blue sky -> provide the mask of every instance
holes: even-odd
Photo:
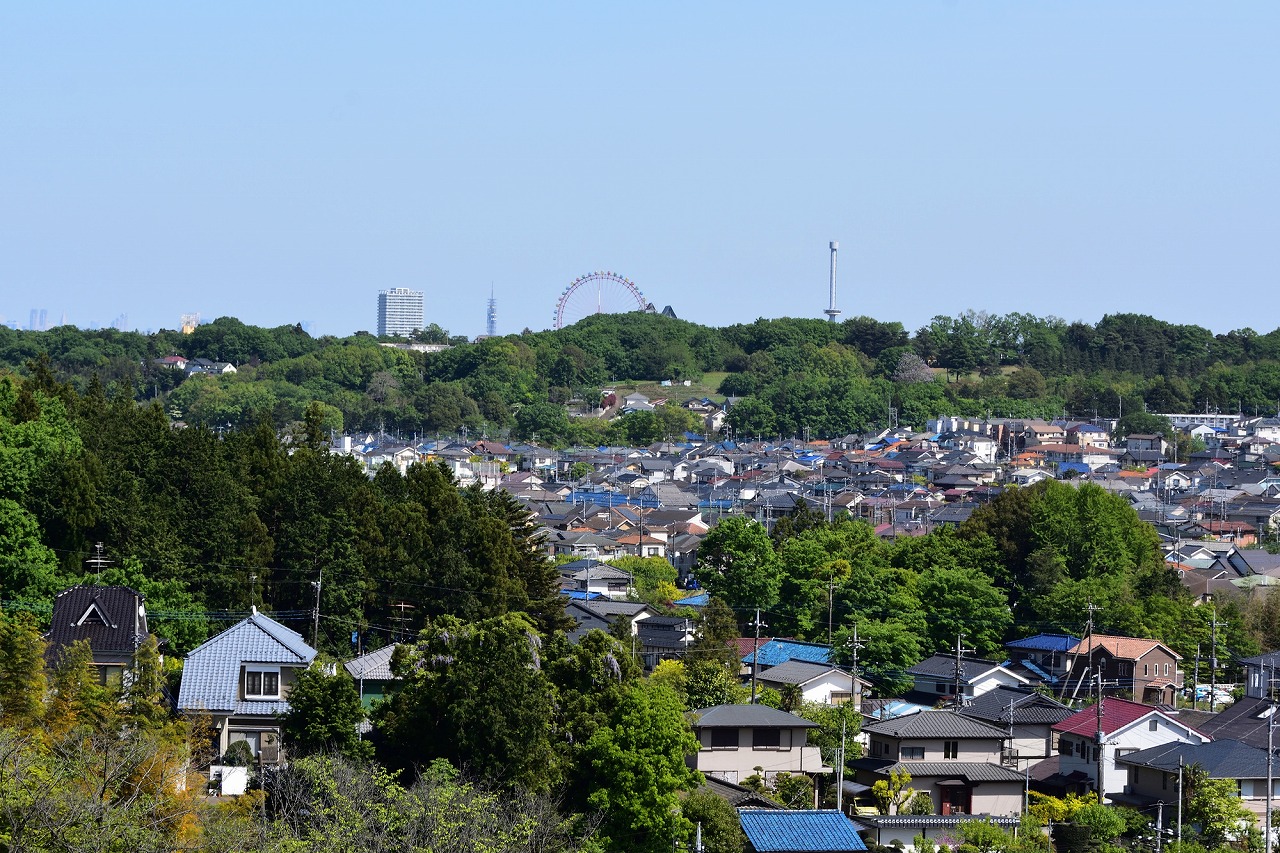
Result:
[[[1106,313],[1135,311],[1216,330],[1279,327],[1280,159],[1277,154],[1280,5],[1273,2],[959,2],[430,4],[426,3],[5,3],[0,10],[0,317],[25,327],[32,307],[80,326],[106,325],[124,313],[132,329],[174,328],[186,311],[268,326],[303,321],[317,335],[374,328],[377,290],[400,286],[426,291],[427,318],[459,334],[481,334],[491,284],[498,300],[500,333],[549,327],[557,295],[576,275],[608,268],[630,277],[657,306],[711,326],[777,316],[823,316],[830,240],[840,240],[840,309],[918,328],[936,314],[1015,311],[1095,322]]]

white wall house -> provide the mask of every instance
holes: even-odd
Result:
[[[1117,766],[1116,759],[1148,748],[1175,743],[1199,744],[1210,742],[1210,737],[1150,706],[1113,697],[1105,697],[1102,701],[1101,729],[1103,742],[1100,747],[1096,742],[1099,723],[1096,707],[1086,708],[1053,727],[1059,733],[1060,773],[1064,778],[1078,772],[1088,777],[1090,790],[1101,791],[1104,797],[1123,792],[1128,781],[1128,770]],[[1099,769],[1103,775],[1100,784],[1098,779]]]

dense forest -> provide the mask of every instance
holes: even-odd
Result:
[[[245,429],[266,417],[277,427],[300,421],[308,405],[319,404],[324,430],[395,431],[407,435],[486,431],[561,443],[623,441],[696,426],[675,414],[623,424],[568,418],[563,404],[576,400],[595,405],[603,388],[644,380],[702,378],[722,395],[741,397],[728,421],[738,436],[836,436],[886,426],[893,410],[899,423],[918,426],[942,412],[978,416],[1116,418],[1128,412],[1227,411],[1273,414],[1280,399],[1280,329],[1262,334],[1246,328],[1218,335],[1198,326],[1169,324],[1143,315],[1109,315],[1095,325],[1019,314],[997,315],[969,312],[957,318],[939,317],[911,334],[901,324],[857,316],[840,323],[784,318],[713,328],[652,314],[596,315],[564,330],[512,335],[466,344],[433,327],[418,337],[457,344],[444,352],[422,353],[384,347],[371,334],[312,338],[297,325],[263,329],[224,317],[184,335],[166,330],[152,335],[61,327],[41,333],[0,328],[0,365],[24,375],[42,358],[48,370],[83,394],[94,380],[137,401],[160,400],[169,416],[200,426]],[[171,354],[233,363],[236,374],[191,376],[153,362]]]

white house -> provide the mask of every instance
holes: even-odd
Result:
[[[764,670],[757,677],[759,685],[779,690],[792,684],[800,688],[802,701],[832,705],[842,704],[854,700],[854,677],[850,674],[830,665],[810,663],[798,660],[790,660]],[[860,679],[859,697],[870,687],[870,683]]]
[[[1128,770],[1117,765],[1116,759],[1149,748],[1172,743],[1208,743],[1210,738],[1187,724],[1151,706],[1106,696],[1102,701],[1101,720],[1096,706],[1080,711],[1053,727],[1059,735],[1060,768],[1057,780],[1051,777],[1050,784],[1062,787],[1066,792],[1101,791],[1104,797],[1123,792],[1128,781]],[[1097,744],[1097,731],[1102,731],[1102,745]],[[1099,784],[1099,770],[1103,776]]]

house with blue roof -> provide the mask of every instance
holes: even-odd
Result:
[[[1056,685],[1066,673],[1068,666],[1067,653],[1080,643],[1080,638],[1069,635],[1045,633],[1035,635],[1005,643],[1005,648],[1008,652],[1010,663],[1036,676],[1043,684]]]
[[[841,851],[864,851],[868,849],[859,834],[860,826],[838,810],[786,810],[751,808],[740,808],[738,812],[741,826],[754,853],[837,853]]]
[[[262,765],[278,764],[281,760],[279,715],[289,711],[288,694],[298,672],[310,666],[317,653],[298,633],[254,609],[250,616],[192,650],[186,657],[179,690],[178,711],[189,717],[207,716],[216,732],[218,753],[223,755],[235,741],[245,741]]]
[[[744,664],[749,667],[754,667],[758,659],[760,671],[793,660],[811,663],[831,664],[832,648],[828,645],[775,638],[761,644],[758,650],[752,651],[742,658]]]

